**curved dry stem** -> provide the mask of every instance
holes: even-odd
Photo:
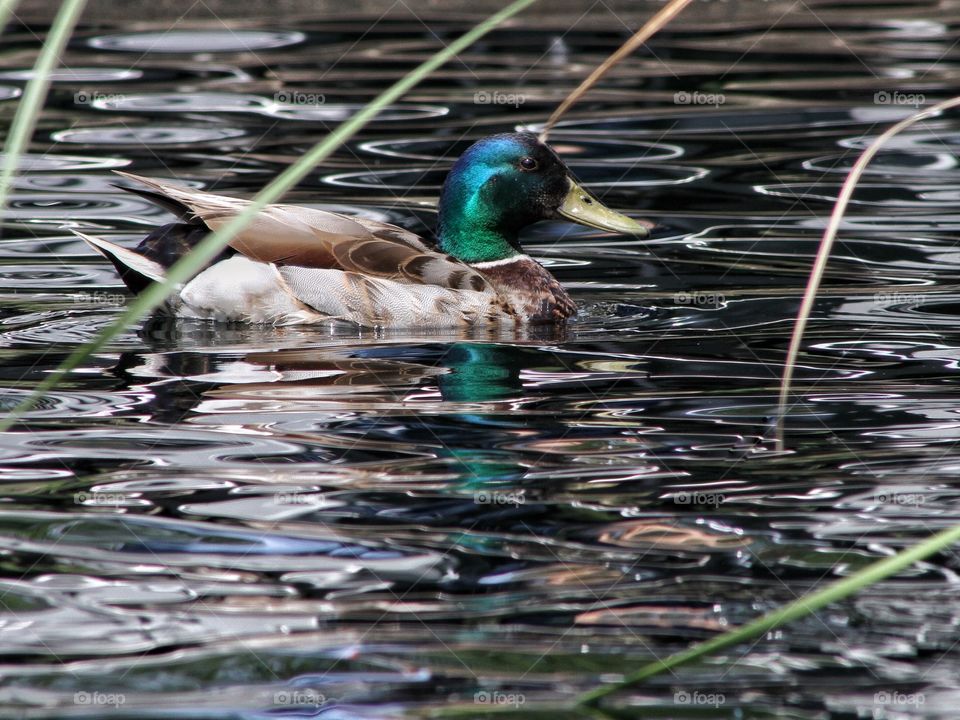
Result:
[[[539,136],[540,142],[546,142],[548,134],[555,124],[567,111],[574,104],[612,68],[633,52],[683,10],[693,0],[672,0],[655,15],[637,32],[599,66],[576,88],[566,98],[549,117]]]
[[[857,160],[844,182],[822,239],[796,319],[786,360],[780,389],[776,425],[776,446],[782,451],[784,444],[783,437],[784,423],[791,386],[802,339],[825,270],[826,264],[842,219],[853,193],[867,165],[886,142],[907,128],[921,121],[938,115],[946,110],[960,105],[960,97],[955,97],[924,109],[897,123],[876,138]]]

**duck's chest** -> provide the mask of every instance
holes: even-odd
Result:
[[[541,322],[562,321],[576,314],[576,305],[558,281],[540,264],[527,255],[520,255],[502,260],[473,264],[474,268],[482,274],[496,289],[501,297],[512,307],[515,312],[531,322]]]

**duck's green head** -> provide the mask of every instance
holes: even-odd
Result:
[[[609,209],[582,188],[556,153],[532,134],[512,133],[490,136],[475,143],[459,158],[447,177],[441,195],[439,210],[439,244],[441,250],[469,263],[480,263],[505,259],[523,252],[519,243],[519,231],[537,221],[562,217],[583,225],[643,237],[649,235],[650,223],[633,219]]]

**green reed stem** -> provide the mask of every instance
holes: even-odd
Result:
[[[430,74],[498,25],[532,4],[536,0],[516,0],[445,47],[378,96],[355,115],[332,132],[257,194],[246,208],[220,229],[209,235],[168,270],[164,280],[151,285],[132,301],[118,318],[95,337],[72,353],[0,422],[0,431],[7,430],[20,415],[34,405],[41,396],[53,388],[71,371],[105,346],[128,327],[159,306],[176,287],[193,276],[218,254],[227,243],[251,221],[255,214],[290,190],[317,165],[348,140],[387,106],[398,99]]]
[[[843,599],[920,561],[960,540],[960,524],[943,531],[892,556],[879,561],[848,577],[833,583],[821,590],[810,593],[741,627],[663,659],[647,664],[618,682],[600,687],[582,694],[576,700],[577,705],[592,706],[606,696],[622,689],[628,688],[663,672],[668,671],[722,649],[757,637],[784,624],[812,614],[823,607]]]
[[[1,35],[19,0],[0,0],[0,33]]]
[[[0,169],[0,212],[5,206],[8,193],[21,156],[30,141],[50,85],[50,74],[57,63],[87,0],[64,0],[47,36],[20,101],[12,124],[4,145],[3,165]],[[7,0],[0,4],[0,31],[5,23],[4,14],[11,12],[15,3]]]

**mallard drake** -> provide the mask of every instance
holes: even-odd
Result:
[[[564,321],[576,313],[576,304],[549,271],[522,251],[518,233],[533,222],[561,217],[589,227],[646,237],[652,225],[610,210],[579,185],[555,151],[531,134],[512,133],[490,136],[475,143],[458,159],[446,178],[439,203],[438,239],[436,248],[406,229],[368,219],[292,205],[271,205],[260,212],[207,267],[171,295],[166,308],[176,316],[257,323],[298,324],[342,320],[369,327],[445,327],[507,322],[516,324]],[[165,181],[120,173],[145,187],[124,187],[177,214],[180,221],[154,230],[134,251],[95,237],[79,235],[113,263],[127,287],[137,294],[212,230],[216,230],[241,211],[248,201],[207,193]]]

